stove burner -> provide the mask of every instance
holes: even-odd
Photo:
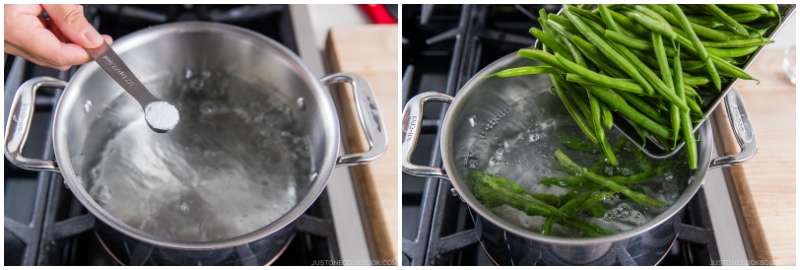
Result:
[[[532,46],[536,40],[527,33],[530,26],[538,26],[537,16],[542,7],[550,13],[559,11],[561,5],[403,5],[403,49],[402,56],[403,72],[402,97],[404,103],[417,94],[428,91],[436,91],[455,96],[460,88],[479,70],[499,58],[527,46]],[[475,225],[465,204],[452,195],[452,185],[447,181],[434,178],[421,178],[403,174],[402,200],[403,210],[402,243],[403,265],[484,265],[509,264],[507,260],[498,255],[491,258],[478,241]],[[711,225],[704,193],[702,188],[686,207],[678,238],[662,260],[660,265],[709,265],[720,257]],[[425,104],[420,137],[412,159],[412,163],[436,167],[442,166],[438,136],[447,104]]]

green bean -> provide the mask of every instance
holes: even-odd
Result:
[[[592,121],[593,125],[599,144],[601,150],[605,155],[609,163],[616,166],[618,162],[616,157],[610,146],[606,137],[602,122],[602,117],[603,119],[600,103],[595,96],[588,92],[589,101],[591,108]]]
[[[550,194],[530,194],[532,197],[549,205],[558,205],[560,200],[558,196]]]
[[[682,129],[688,157],[690,169],[693,170],[697,168],[697,151],[695,138],[690,118],[689,111],[685,111],[681,113]],[[683,85],[683,74],[680,59],[677,57],[673,59],[675,60],[674,67],[676,75],[674,79],[675,81],[674,85]],[[679,94],[683,100],[687,100],[683,88],[679,87]],[[680,51],[680,45],[678,45],[677,50]]]
[[[657,123],[662,124],[662,125],[667,123],[666,119],[664,119],[657,109],[653,108],[654,107],[649,103],[637,96],[631,94],[620,92],[619,95],[623,97],[626,101],[639,111]]]
[[[547,65],[554,67],[563,71],[565,70],[563,66],[556,59],[553,55],[543,51],[534,49],[519,49],[518,54],[519,56],[540,61],[542,64]]]
[[[749,55],[758,50],[761,46],[750,46],[752,47],[729,48],[714,48],[712,47],[706,48],[709,54],[715,55],[719,57],[726,58],[732,58],[744,56]]]
[[[652,88],[656,90],[659,94],[671,103],[676,105],[683,110],[688,110],[688,106],[682,102],[672,90],[668,88],[666,84],[640,59],[633,53],[625,47],[614,43],[610,45],[628,58],[641,73],[653,86]]]
[[[613,116],[611,110],[609,109],[605,103],[601,103],[601,109],[603,113],[603,122],[606,129],[608,129],[612,128],[613,124]]]
[[[604,87],[588,85],[584,85],[586,89],[591,92],[610,107],[641,127],[654,135],[667,138],[671,138],[671,131],[667,128],[662,126],[646,116],[642,114],[628,104],[624,98],[612,90]]]
[[[572,14],[577,15],[586,19],[590,20],[595,23],[600,25],[604,24],[603,20],[602,19],[599,15],[589,12],[588,10],[571,8],[570,10]]]
[[[587,98],[584,91],[577,89],[579,86],[572,85],[568,83],[565,87],[566,91],[565,92],[570,99],[575,103],[582,113],[584,117],[589,125],[590,129],[593,130],[594,128],[594,123],[590,120],[592,119],[590,107],[588,103]]]
[[[625,13],[629,16],[634,20],[646,28],[650,29],[651,31],[659,33],[671,39],[675,39],[677,35],[670,27],[661,24],[655,20],[645,15],[635,11],[630,11],[632,12]]]
[[[608,9],[607,5],[603,4],[598,4],[598,9],[600,13],[601,18],[605,24],[608,28],[609,29],[613,31],[620,32],[620,28],[614,20],[610,13],[609,9]]]
[[[626,16],[620,13],[613,10],[609,10],[609,14],[613,17],[614,21],[622,28],[627,30],[637,35],[644,35],[649,32],[646,28],[639,24],[634,22],[633,20]]]
[[[575,6],[579,8],[580,9],[584,10],[588,10],[594,5],[592,4],[579,4]]]
[[[536,38],[545,45],[551,48],[557,53],[564,54],[569,59],[575,61],[569,53],[559,41],[547,34],[542,30],[535,27],[529,28],[529,33]]]
[[[504,189],[496,189],[484,182],[475,183],[475,192],[488,208],[492,208],[495,206],[504,204],[522,211],[529,215],[558,216],[565,216],[565,213],[562,212],[554,207],[532,198],[510,192]]]
[[[580,151],[586,153],[592,153],[593,147],[592,145],[583,139],[565,134],[560,134],[558,138],[559,142],[563,145],[569,149]]]
[[[550,235],[550,233],[552,229],[553,224],[555,220],[553,217],[548,217],[545,221],[542,228],[542,235]]]
[[[573,216],[578,213],[576,209],[579,205],[590,197],[592,193],[597,192],[597,187],[588,192],[585,192],[576,197],[573,198],[557,209],[564,213],[568,216]]]
[[[576,123],[579,127],[589,139],[592,143],[597,144],[598,140],[592,131],[590,125],[581,115],[578,108],[568,99],[566,91],[568,91],[569,84],[564,81],[560,76],[556,75],[550,75],[551,79],[556,87],[556,91],[558,95],[568,112],[572,117]]]
[[[708,10],[710,14],[718,19],[723,22],[725,26],[739,34],[745,36],[749,36],[748,31],[743,27],[736,21],[714,4],[707,4],[703,6]]]
[[[626,75],[621,71],[611,66],[611,61],[606,57],[590,43],[579,36],[573,36],[572,39],[573,42],[580,51],[593,63],[600,68],[600,70],[612,76],[613,77],[628,81],[635,84],[635,81],[626,79],[627,75]],[[642,92],[644,91],[642,88]]]
[[[587,169],[579,166],[572,161],[571,159],[558,149],[557,149],[555,153],[556,158],[561,165],[567,170],[574,174],[586,176],[590,180],[600,185],[621,193],[627,196],[636,202],[642,205],[659,208],[665,208],[670,206],[664,202],[651,198],[646,195],[633,191],[606,178],[593,173]]]
[[[526,190],[517,184],[505,178],[501,177],[491,174],[478,171],[473,174],[477,177],[483,182],[489,184],[492,188],[500,190],[501,189],[506,189],[515,194],[528,194],[527,190]]]
[[[598,205],[599,202],[603,201],[606,197],[613,196],[617,192],[611,191],[603,191],[605,192],[601,192],[596,195],[589,198],[582,202],[576,209],[581,212],[585,210],[585,209],[589,209],[594,205]]]
[[[719,41],[726,41],[730,40],[730,36],[724,33],[711,28],[700,25],[690,21],[690,25],[697,34],[699,36],[709,39]],[[679,25],[677,18],[665,8],[658,5],[651,4],[647,4],[646,8],[656,13],[671,24],[675,25]]]
[[[593,217],[599,218],[604,216],[604,214],[608,211],[601,205],[603,204],[595,204],[590,207],[589,208],[590,213],[591,211]]]
[[[768,9],[777,16],[779,24],[781,21],[781,14],[777,4],[765,4],[765,5],[767,8]]]
[[[534,215],[539,214],[547,216],[554,215],[564,217],[565,213],[554,207],[543,202],[527,196],[527,192],[516,184],[503,178],[477,172],[476,176],[479,177],[480,182],[476,183],[476,195],[479,195],[485,202],[491,206],[491,202],[498,202],[518,209],[529,215]]]
[[[770,10],[768,10],[765,6],[754,4],[721,4],[720,6],[727,8],[734,9],[762,14],[766,15],[770,14]]]
[[[690,22],[698,25],[702,25],[713,29],[723,25],[723,23],[717,20],[711,16],[688,16],[687,18]]]
[[[555,22],[565,27],[565,29],[569,29],[571,28],[576,32],[578,31],[577,30],[567,18],[563,16],[560,16],[552,13],[547,15],[548,20]]]
[[[551,28],[554,30],[564,38],[572,37],[577,36],[577,31],[574,27],[562,25],[561,23],[555,21],[549,20],[546,24]]]
[[[526,75],[549,74],[564,74],[563,72],[557,69],[550,66],[523,66],[525,67],[512,68],[504,70],[486,76],[483,78],[498,77],[505,78],[510,77]]]
[[[718,65],[719,71],[731,76],[743,79],[750,80],[754,80],[758,82],[758,80],[754,78],[750,75],[741,69],[729,63],[714,55],[709,55],[709,57],[715,65]],[[709,74],[712,76],[714,74]]]
[[[705,65],[712,80],[717,90],[721,90],[721,84],[718,73],[714,65],[714,61],[709,59],[709,55],[697,36],[692,29],[688,20],[683,12],[676,4],[669,4],[668,7],[669,9],[678,20],[682,29],[686,32],[690,39],[691,43],[695,48],[701,60],[705,62]]]
[[[757,20],[763,16],[764,15],[754,12],[743,12],[745,13],[734,14],[730,15],[731,18],[740,23],[744,23],[751,22]]]
[[[638,84],[596,73],[580,66],[568,60],[562,56],[557,54],[556,58],[564,69],[571,73],[576,74],[594,83],[619,90],[639,94],[644,94],[642,86]]]
[[[644,172],[628,176],[614,176],[608,177],[608,179],[622,185],[634,184],[644,182],[663,174],[672,169],[673,163],[669,163],[668,165],[663,166],[659,166],[652,170],[648,170]]]
[[[652,43],[645,42],[637,37],[634,37],[617,32],[613,31],[606,30],[604,34],[605,37],[612,41],[636,50],[648,51],[652,49],[653,47]]]
[[[724,42],[709,42],[703,41],[702,44],[708,49],[712,47],[717,48],[732,48],[754,46],[761,46],[769,44],[774,43],[774,40],[758,37],[760,38],[741,39],[737,39]]]
[[[653,93],[653,88],[642,75],[637,71],[636,67],[615,50],[602,38],[596,34],[576,15],[571,12],[572,8],[566,6],[563,12],[566,16],[578,30],[585,37],[616,64],[624,72],[632,78],[648,93]],[[585,77],[588,74],[580,74]]]
[[[652,31],[651,37],[654,49],[654,52],[656,56],[661,74],[664,81],[671,90],[677,92],[673,83],[667,56],[665,52],[661,34]],[[680,111],[676,105],[671,104],[669,110],[673,133],[673,149],[677,144],[678,133],[681,125],[680,120]],[[683,100],[685,105],[685,97]],[[678,86],[682,86],[682,84]],[[687,110],[688,112],[688,105]]]
[[[703,113],[703,112],[695,100],[690,98],[687,98],[687,102],[692,112],[695,112],[703,116],[702,118],[706,117],[705,116]],[[684,88],[685,90],[688,89],[692,89],[690,88]]]

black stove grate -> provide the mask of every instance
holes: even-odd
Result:
[[[482,68],[499,58],[515,51],[522,47],[534,45],[535,39],[528,34],[528,28],[539,25],[536,19],[539,9],[544,8],[549,12],[558,12],[560,5],[403,5],[403,50],[402,54],[403,76],[402,98],[404,104],[412,97],[422,92],[435,91],[455,96],[460,87]],[[452,186],[448,181],[435,178],[420,178],[403,173],[402,188],[402,261],[403,265],[493,265],[494,263],[478,243],[477,235],[466,205],[452,195]],[[702,188],[686,208],[677,242],[662,261],[661,265],[709,265],[720,258],[710,221],[704,194]],[[438,135],[447,104],[425,104],[417,147],[412,157],[412,163],[438,167],[442,166]]]
[[[4,165],[5,210],[4,231],[5,265],[120,265],[103,248],[93,232],[96,220],[77,200],[65,186],[61,175],[56,173],[27,171],[16,167],[6,159]],[[297,49],[296,39],[292,29],[288,6],[284,5],[87,5],[84,10],[87,17],[101,33],[108,34],[117,39],[134,31],[162,23],[199,20],[227,23],[250,29],[274,39],[296,53]],[[340,260],[341,256],[331,214],[327,193],[323,192],[314,204],[296,222],[296,234],[284,252],[272,265],[311,265],[317,260]],[[62,90],[42,88],[38,91],[31,132],[24,152],[24,156],[49,160],[54,160],[51,132],[50,128],[54,110]],[[33,64],[19,57],[5,55],[5,111],[7,115],[15,91],[25,80],[40,76],[49,76],[68,81],[78,67],[65,71],[58,71]]]

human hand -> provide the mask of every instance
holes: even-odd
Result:
[[[107,35],[101,35],[89,24],[84,15],[82,6],[78,5],[16,5],[6,4],[4,8],[4,52],[19,56],[37,64],[62,70],[67,70],[73,65],[82,64],[93,60],[85,50],[87,48],[96,48],[102,45],[104,40],[110,44],[114,41]],[[42,11],[46,11],[50,19],[41,18]]]

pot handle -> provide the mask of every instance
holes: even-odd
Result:
[[[385,152],[388,146],[388,138],[385,132],[385,126],[378,107],[377,101],[371,88],[367,81],[357,75],[349,73],[335,73],[322,78],[321,82],[327,85],[335,83],[348,83],[353,87],[354,99],[362,130],[371,148],[366,152],[349,154],[338,157],[336,166],[348,166],[360,164],[375,160]]]
[[[403,135],[402,150],[403,154],[402,167],[403,172],[416,176],[423,177],[433,177],[445,179],[449,179],[448,175],[443,169],[435,167],[412,164],[411,159],[413,152],[418,140],[418,135],[421,128],[424,104],[430,101],[437,101],[451,103],[454,97],[448,95],[436,92],[426,92],[417,95],[408,101],[403,110]]]
[[[28,170],[61,172],[55,162],[51,161],[24,157],[22,153],[29,134],[31,121],[32,121],[35,104],[35,99],[37,90],[42,87],[47,87],[66,88],[67,82],[50,77],[43,76],[32,78],[24,83],[18,88],[9,112],[10,117],[7,123],[5,131],[5,155],[11,163],[20,168]]]
[[[725,98],[725,106],[731,128],[741,150],[738,154],[720,157],[710,161],[709,169],[732,166],[746,161],[755,156],[758,147],[758,143],[752,123],[748,114],[742,97],[735,89],[731,89]]]

